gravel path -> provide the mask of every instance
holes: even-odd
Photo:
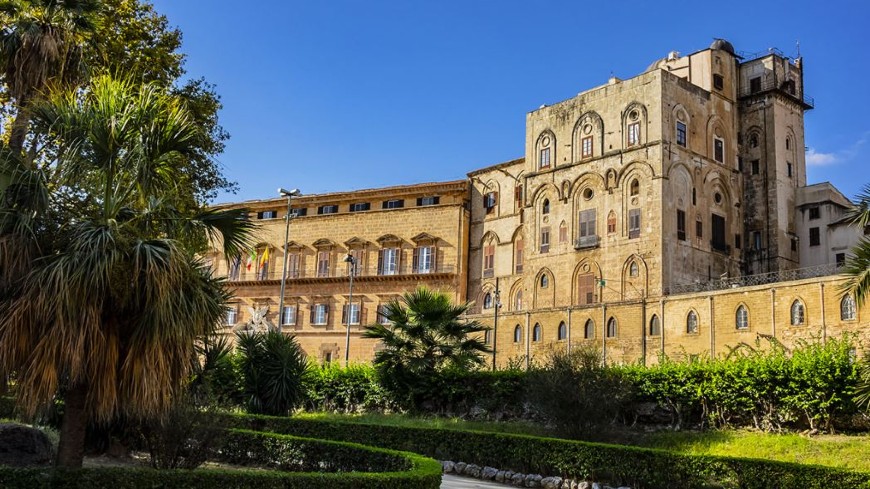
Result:
[[[442,482],[441,489],[492,489],[508,487],[510,486],[489,481],[484,481],[477,479],[456,476],[445,474],[442,477]]]

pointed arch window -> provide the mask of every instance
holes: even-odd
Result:
[[[550,203],[549,199],[544,199],[543,203],[542,204],[542,214],[546,215],[549,214],[550,210]]]
[[[744,305],[740,305],[736,312],[736,329],[741,330],[745,330],[749,328],[749,322],[748,309]]]
[[[699,331],[698,316],[695,311],[689,311],[686,322],[686,332],[689,334],[697,334]]]
[[[594,339],[595,335],[595,325],[593,319],[588,319],[584,326],[584,339]]]
[[[616,234],[616,228],[617,224],[616,213],[612,210],[608,213],[607,222],[607,235]]]
[[[805,324],[805,311],[803,303],[799,300],[795,300],[791,306],[790,315],[791,321],[791,325],[796,326]]]
[[[549,284],[549,278],[547,274],[543,274],[541,277],[540,282],[540,286],[543,290],[543,288],[548,288]]]
[[[638,277],[639,275],[639,267],[636,261],[632,261],[629,266],[629,276],[632,277]]]
[[[522,235],[519,235],[516,239],[514,245],[514,266],[516,274],[523,274],[524,248],[524,241]]]
[[[522,328],[520,325],[516,325],[514,329],[513,339],[514,343],[520,343],[522,340],[522,334],[523,336]]]
[[[514,310],[517,311],[521,311],[523,308],[523,294],[522,290],[518,290],[516,294],[514,302]]]
[[[551,167],[551,162],[553,158],[553,148],[555,145],[554,137],[550,134],[545,133],[538,139],[538,169],[547,169]]]
[[[854,299],[851,295],[845,295],[841,301],[840,306],[840,312],[841,320],[856,320],[856,303]]]
[[[492,300],[493,302],[492,295],[488,292],[484,295],[483,302],[483,309],[491,309],[493,306]]]
[[[654,314],[650,320],[649,329],[649,336],[661,336],[661,324],[658,316]]]
[[[639,183],[638,179],[633,179],[631,183],[630,184],[630,196],[635,196],[639,195]]]
[[[559,323],[558,330],[558,337],[557,335],[558,340],[565,340],[567,337],[567,327],[564,321]]]
[[[538,323],[537,322],[534,326],[533,330],[532,341],[535,342],[540,342],[542,339],[542,326]]]
[[[618,329],[617,321],[615,317],[611,317],[608,321],[606,334],[608,338],[613,338],[617,336]]]

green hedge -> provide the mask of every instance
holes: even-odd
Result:
[[[600,481],[631,486],[636,489],[651,488],[674,488],[819,489],[833,487],[870,488],[870,474],[825,467],[762,460],[678,454],[660,450],[518,435],[429,428],[411,428],[379,425],[237,415],[227,422],[243,427],[328,439],[367,443],[399,450],[410,451],[438,459],[460,461],[520,472]]]
[[[262,466],[280,470],[236,470],[214,469],[180,470],[157,470],[141,468],[117,468],[69,470],[0,468],[0,487],[69,489],[134,489],[219,487],[223,489],[252,488],[260,489],[287,488],[314,489],[341,487],[350,487],[368,489],[394,489],[398,487],[416,489],[438,489],[441,483],[441,465],[434,460],[415,454],[365,446],[353,443],[310,439],[287,435],[239,430],[231,430],[225,445],[213,459],[233,464]]]

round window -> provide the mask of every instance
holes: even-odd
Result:
[[[722,200],[722,195],[718,192],[714,194],[714,200],[716,204],[721,204]]]
[[[594,194],[593,190],[590,188],[588,188],[583,191],[583,195],[584,199],[589,200],[593,198]]]

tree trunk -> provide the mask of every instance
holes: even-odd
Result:
[[[81,468],[83,460],[85,437],[88,418],[86,411],[86,400],[88,392],[87,384],[80,383],[73,386],[68,390],[64,399],[64,413],[61,427],[59,444],[56,465],[63,468]]]
[[[12,125],[9,143],[9,147],[16,155],[20,155],[23,151],[24,144],[27,134],[27,130],[30,122],[30,118],[26,111],[26,102],[20,102],[18,106],[18,111]]]

